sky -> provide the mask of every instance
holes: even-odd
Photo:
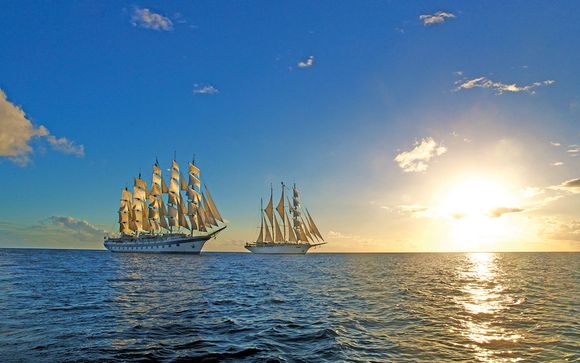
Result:
[[[244,243],[257,238],[260,198],[268,198],[271,185],[296,183],[327,244],[315,252],[522,251],[580,251],[580,71],[580,4],[576,1],[451,2],[377,1],[165,1],[161,2],[89,1],[6,1],[0,15],[0,170],[2,205],[0,212],[0,247],[84,248],[101,250],[104,233],[115,231],[120,193],[141,172],[148,182],[156,157],[167,169],[174,154],[183,167],[193,156],[229,228],[205,246],[205,251],[242,251]]]

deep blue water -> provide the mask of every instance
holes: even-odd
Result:
[[[1,362],[24,361],[36,362],[81,361],[264,361],[299,362],[370,361],[495,362],[580,361],[580,339],[579,299],[580,293],[580,253],[428,254],[314,254],[303,256],[270,256],[235,253],[204,253],[199,256],[174,255],[114,254],[104,251],[0,250],[0,358]]]

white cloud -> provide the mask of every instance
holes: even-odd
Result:
[[[572,220],[568,222],[563,222],[556,219],[549,219],[544,222],[542,229],[540,230],[540,234],[550,239],[559,240],[580,241],[580,220]]]
[[[564,182],[559,185],[550,187],[550,189],[557,190],[565,191],[573,193],[580,193],[580,178],[576,178],[578,179],[572,179],[564,181]]]
[[[160,14],[153,12],[146,8],[135,8],[131,18],[131,23],[133,26],[137,26],[148,29],[165,31],[169,31],[173,30],[173,25],[172,21],[168,18]]]
[[[428,137],[421,140],[421,142],[415,142],[415,147],[410,151],[406,151],[399,154],[393,160],[406,172],[422,172],[428,170],[428,163],[433,157],[443,155],[447,150],[447,148],[437,143],[432,137]]]
[[[546,86],[554,84],[555,80],[547,80],[533,83],[529,85],[519,86],[516,84],[507,84],[500,82],[493,81],[485,77],[480,77],[469,80],[465,79],[455,82],[456,86],[455,91],[458,91],[475,88],[480,88],[491,89],[495,91],[496,95],[500,95],[509,92],[516,93],[521,92],[525,92],[529,94],[535,94],[535,89],[542,86]]]
[[[446,18],[453,18],[457,17],[453,14],[449,12],[438,11],[437,13],[431,14],[420,15],[419,18],[423,23],[426,26],[443,23],[445,22]]]
[[[67,216],[52,216],[42,221],[41,220],[41,225],[45,226],[49,225],[59,227],[65,232],[77,234],[86,239],[97,238],[102,239],[107,232],[91,224],[85,220],[80,220],[73,217]]]
[[[557,147],[561,146],[561,144],[557,142],[552,142],[554,141],[550,142],[551,145]]]
[[[84,156],[84,145],[76,145],[71,141],[64,137],[59,138],[51,135],[47,128],[41,125],[37,127],[27,118],[25,112],[19,107],[10,102],[7,98],[5,93],[0,89],[0,157],[5,157],[19,165],[24,166],[30,163],[30,155],[33,151],[30,142],[32,138],[37,137],[45,138],[53,149],[65,153],[80,156]]]
[[[196,94],[213,94],[220,93],[218,89],[212,85],[206,85],[194,84],[193,93]]]
[[[554,166],[560,166],[564,165],[564,162],[558,161],[559,162],[555,162],[550,165]]]
[[[574,157],[578,156],[578,155],[580,152],[580,146],[575,144],[573,145],[569,145],[568,148],[567,153]]]
[[[308,68],[314,65],[314,58],[313,56],[309,56],[306,60],[300,61],[298,62],[297,66],[300,68]]]

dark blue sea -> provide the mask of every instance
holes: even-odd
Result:
[[[305,362],[418,362],[535,362],[542,361],[571,362],[580,360],[580,253],[406,254],[311,254],[304,256],[273,256],[236,253],[204,253],[198,256],[178,255],[115,254],[103,251],[47,250],[0,250],[0,362],[151,361],[178,362],[186,361]]]

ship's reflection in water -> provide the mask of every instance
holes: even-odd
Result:
[[[459,278],[463,283],[460,294],[456,300],[463,308],[465,312],[462,323],[464,330],[463,334],[471,343],[466,345],[474,350],[474,354],[477,361],[490,362],[516,362],[524,359],[510,350],[510,346],[516,347],[519,341],[525,338],[520,334],[515,332],[505,320],[503,311],[509,309],[514,305],[519,304],[525,300],[513,297],[506,291],[507,287],[502,284],[504,277],[499,262],[499,257],[492,253],[474,253],[467,256],[468,260],[465,264],[459,265]]]

